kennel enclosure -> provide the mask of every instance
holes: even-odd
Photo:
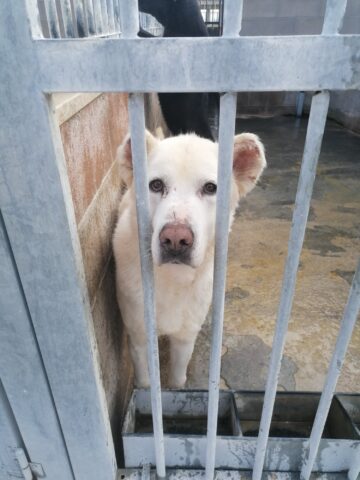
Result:
[[[268,439],[279,372],[316,169],[331,91],[360,89],[360,35],[338,35],[347,1],[328,0],[322,35],[275,37],[241,37],[241,1],[227,0],[224,5],[223,34],[221,38],[138,39],[139,19],[136,1],[122,0],[118,9],[106,8],[118,2],[75,2],[86,33],[96,33],[88,38],[71,38],[70,0],[47,1],[50,38],[43,38],[37,3],[33,0],[22,0],[0,4],[1,97],[0,129],[1,133],[0,240],[1,272],[0,403],[2,407],[0,448],[4,478],[46,478],[68,480],[114,479],[116,475],[151,477],[149,464],[139,464],[135,472],[117,472],[113,443],[101,380],[80,248],[58,126],[54,118],[51,94],[57,92],[129,92],[130,127],[133,144],[135,181],[138,194],[138,214],[151,380],[151,409],[154,432],[145,451],[160,478],[170,475],[184,479],[184,473],[167,469],[164,437],[151,260],[147,255],[150,230],[147,194],[147,188],[143,92],[223,92],[220,109],[219,172],[213,310],[213,338],[209,383],[207,436],[202,439],[197,460],[190,454],[186,465],[193,478],[214,478],[214,470],[221,466],[216,455],[224,441],[217,433],[221,347],[228,232],[228,194],[232,163],[232,147],[238,91],[299,91],[314,92],[297,194],[278,316],[258,436],[250,439],[238,435],[236,449],[249,451],[247,468],[243,467],[241,455],[229,475],[240,476],[239,469],[251,470],[254,480],[261,478],[269,444],[273,444],[278,456],[283,438]],[[340,461],[334,460],[330,471],[317,457],[321,437],[349,340],[358,314],[360,298],[360,271],[358,267],[353,281],[340,332],[310,436],[301,447],[301,457],[295,466],[303,479],[308,479],[314,466],[321,473],[346,472],[351,480],[356,480],[360,471],[360,452],[358,438],[346,440],[347,454]],[[280,454],[278,464],[282,473],[291,473],[285,452]],[[197,439],[190,439],[189,450],[198,448]],[[229,473],[217,471],[218,478]],[[224,456],[232,450],[225,446]],[[331,448],[325,456],[332,457]],[[61,20],[57,7],[61,5]]]

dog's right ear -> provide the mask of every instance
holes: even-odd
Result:
[[[121,178],[129,189],[132,183],[133,175],[133,167],[132,156],[131,139],[130,134],[127,134],[123,142],[118,149],[117,154],[117,158],[119,162],[120,174]],[[146,143],[147,157],[159,141],[150,132],[146,130]]]

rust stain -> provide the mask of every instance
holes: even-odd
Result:
[[[74,206],[77,223],[79,223],[97,191],[104,177],[115,159],[116,148],[121,142],[128,130],[127,94],[104,94],[98,97],[65,123],[60,128]]]

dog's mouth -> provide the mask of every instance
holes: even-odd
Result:
[[[166,252],[162,252],[160,264],[163,265],[163,264],[184,265],[190,266],[192,267],[190,254],[180,254],[176,255],[170,254]]]

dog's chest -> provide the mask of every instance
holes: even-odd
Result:
[[[156,290],[156,311],[158,331],[158,335],[164,335],[177,334],[187,337],[186,333],[195,333],[199,331],[208,311],[211,298],[211,268],[207,268],[191,283],[183,283],[173,280],[172,282],[167,276],[161,277],[157,276],[155,284]]]

